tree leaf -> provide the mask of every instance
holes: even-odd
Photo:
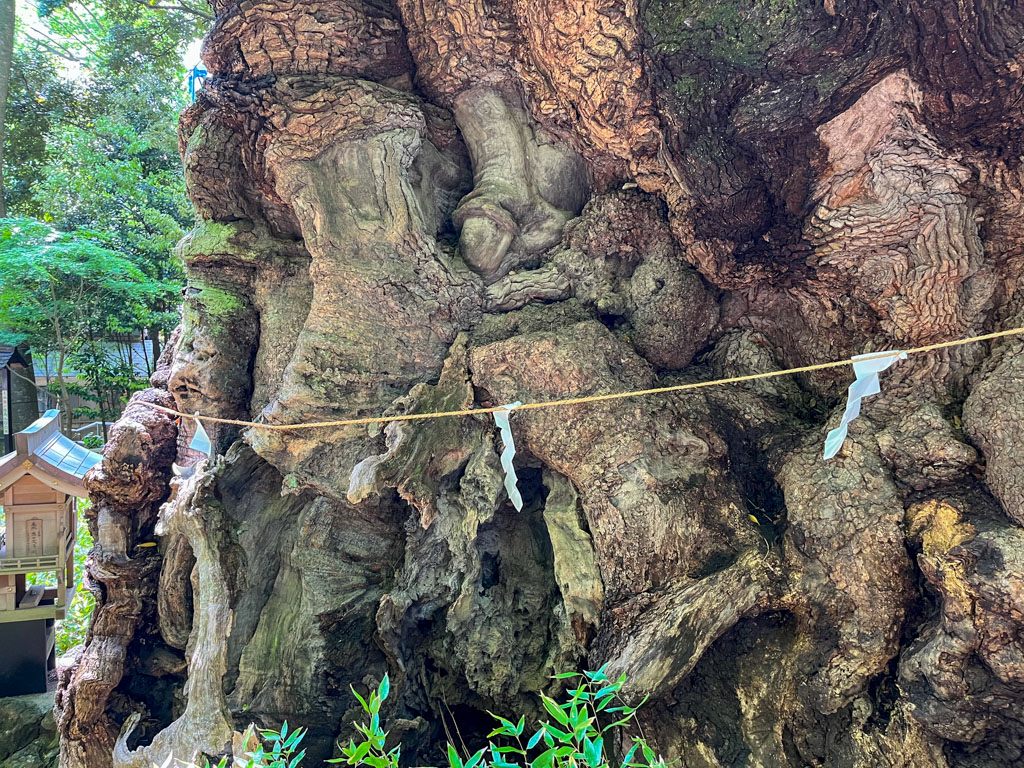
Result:
[[[552,748],[543,752],[534,759],[531,763],[531,768],[551,768],[555,755],[556,750]]]
[[[568,716],[558,705],[554,700],[541,693],[542,703],[544,707],[552,717],[553,717],[560,723],[565,726],[569,726],[569,720]]]

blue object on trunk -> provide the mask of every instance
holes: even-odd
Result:
[[[200,64],[192,68],[189,73],[188,81],[189,95],[192,102],[196,102],[196,94],[202,87],[209,74],[205,67]]]

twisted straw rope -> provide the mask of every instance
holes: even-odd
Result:
[[[187,413],[148,402],[137,403],[171,415],[207,422],[225,424],[275,431],[285,431],[387,423],[401,421],[410,421],[485,414],[506,410],[506,406],[500,406],[449,411],[397,415],[290,424],[273,424],[215,417]],[[854,363],[853,358],[787,369],[670,386],[539,402],[528,402],[517,406],[515,410],[527,410],[616,400],[738,383],[839,367]],[[859,357],[858,361],[884,358],[901,351],[911,355],[983,341],[1024,334],[1024,326],[1012,329],[904,350],[891,350]]]

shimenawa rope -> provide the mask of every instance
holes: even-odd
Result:
[[[274,431],[282,431],[362,425],[488,414],[506,410],[507,406],[488,407],[439,412],[418,413],[291,424],[273,424],[206,416],[196,413],[187,413],[148,402],[138,402],[140,404],[171,415],[213,423],[227,424]],[[538,402],[527,402],[517,406],[516,410],[538,409],[616,400],[738,383],[839,367],[854,364],[853,358],[794,368],[663,387]],[[941,349],[1017,335],[1024,334],[1024,326],[1012,329],[904,350],[890,350],[858,357],[861,361],[892,356],[896,352],[904,352],[908,355],[918,354]]]

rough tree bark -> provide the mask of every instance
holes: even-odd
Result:
[[[190,274],[181,327],[152,382],[114,428],[102,467],[90,478],[97,545],[90,568],[99,606],[86,648],[58,694],[63,766],[126,767],[223,751],[232,730],[249,722],[308,724],[311,760],[327,757],[354,717],[348,687],[372,685],[388,670],[395,693],[386,714],[413,764],[431,764],[452,718],[471,741],[489,724],[485,710],[534,711],[553,671],[605,663],[630,675],[630,695],[650,695],[642,726],[660,751],[683,766],[1006,766],[1024,759],[1024,341],[1009,340],[915,356],[891,370],[835,461],[821,461],[823,437],[841,413],[849,369],[640,400],[514,414],[524,510],[516,513],[503,493],[495,430],[487,417],[296,432],[214,429],[218,455],[170,491],[170,463],[187,464],[191,424],[176,424],[140,399],[212,415],[286,423],[558,398],[803,365],[878,349],[922,345],[1022,323],[1024,6],[992,0],[245,0],[214,0],[217,19],[204,48],[212,79],[180,123],[187,183],[202,222],[180,246]]]

